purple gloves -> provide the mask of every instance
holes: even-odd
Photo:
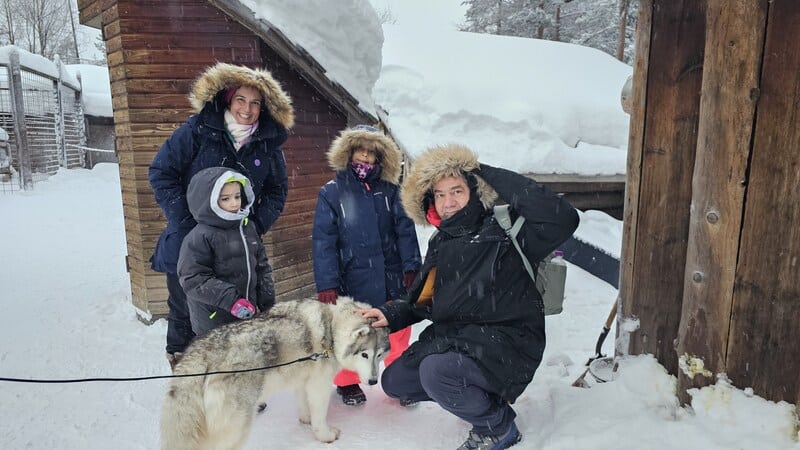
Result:
[[[233,305],[230,310],[230,313],[235,317],[243,320],[252,318],[256,311],[256,309],[248,300],[244,298],[239,298]]]
[[[319,302],[335,305],[338,296],[336,289],[330,289],[322,291],[317,293],[317,298]]]

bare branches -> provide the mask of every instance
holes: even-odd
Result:
[[[2,28],[0,32],[0,39],[3,43],[16,45],[32,53],[36,53],[51,59],[57,54],[63,57],[73,56],[74,51],[71,44],[71,29],[70,22],[73,20],[69,0],[0,0],[0,12]]]

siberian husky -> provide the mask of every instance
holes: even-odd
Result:
[[[367,304],[355,302],[347,297],[340,297],[335,306],[309,299],[280,302],[268,311],[252,319],[221,326],[194,340],[175,369],[175,375],[247,369],[279,365],[317,353],[324,353],[328,357],[289,364],[281,367],[242,373],[173,378],[163,404],[161,423],[161,445],[164,450],[206,450],[240,449],[246,442],[258,404],[275,391],[293,389],[296,395],[300,422],[310,425],[317,440],[330,443],[338,438],[339,430],[329,426],[326,419],[335,374],[343,368],[357,372],[362,381],[373,385],[378,382],[379,364],[389,351],[388,331],[386,327],[374,328],[354,310],[371,308]]]

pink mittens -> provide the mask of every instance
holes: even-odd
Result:
[[[230,310],[231,314],[241,320],[252,318],[256,311],[256,308],[248,300],[244,298],[239,298],[233,305]]]

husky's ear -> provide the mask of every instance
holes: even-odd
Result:
[[[372,327],[367,324],[365,324],[360,326],[353,331],[353,336],[354,338],[358,338],[366,336],[371,332]]]

